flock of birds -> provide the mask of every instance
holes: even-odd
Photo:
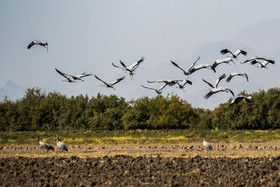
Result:
[[[43,150],[43,152],[45,148],[46,152],[48,152],[50,150],[54,151],[54,147],[51,145],[47,143],[42,141],[42,138],[38,137],[38,139],[40,146]],[[65,143],[61,142],[61,141],[58,136],[57,134],[57,143],[56,141],[57,145],[57,148],[63,152],[63,151],[68,152],[68,148],[66,147]]]
[[[216,73],[216,68],[223,64],[235,64],[235,61],[239,55],[247,56],[247,52],[243,50],[239,49],[233,52],[228,49],[223,49],[219,52],[223,55],[228,55],[224,58],[215,60],[213,64],[202,64],[196,65],[200,58],[199,56],[186,70],[172,60],[170,61],[172,65],[183,72],[186,77],[185,79],[166,79],[147,81],[147,83],[159,83],[164,84],[158,88],[148,87],[150,86],[141,85],[143,88],[153,90],[158,94],[161,94],[163,89],[167,86],[171,86],[177,85],[177,88],[184,89],[187,84],[192,85],[192,81],[189,80],[189,76],[198,71],[204,69],[209,69]],[[214,82],[216,83],[211,83],[204,79],[201,80],[206,83],[210,87],[210,91],[204,96],[206,100],[213,95],[220,92],[224,92],[232,94],[234,98],[229,106],[244,101],[252,102],[252,97],[238,96],[236,98],[234,92],[230,88],[219,86],[219,84],[222,80],[226,78],[226,81],[229,82],[235,77],[239,76],[244,77],[249,82],[248,74],[241,72],[233,72],[227,78],[225,74],[223,74]],[[74,83],[78,81],[83,81],[85,77],[93,76],[99,81],[103,83],[99,85],[105,87],[115,89],[115,85],[125,79],[127,77],[123,76],[111,82],[105,81],[96,75],[89,73],[84,72],[80,74],[76,75],[72,75],[61,71],[55,68],[56,72],[60,74],[64,78],[64,82]],[[120,60],[120,65],[112,64],[113,67],[120,69],[129,74],[132,80],[135,73],[140,64],[144,62],[145,58],[143,56],[141,59],[134,63],[129,66],[127,66],[124,62]],[[244,64],[250,62],[250,64],[255,65],[258,67],[267,69],[267,64],[275,64],[274,60],[267,59],[263,57],[256,56],[248,58],[246,61],[239,63]],[[29,49],[35,46],[42,46],[48,49],[48,43],[35,40],[29,44],[27,48]]]

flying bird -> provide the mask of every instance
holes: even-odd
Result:
[[[254,60],[258,60],[269,61],[272,63],[274,63],[274,61],[272,60],[267,59],[263,57],[255,56],[254,57],[250,57],[250,58],[243,62],[241,63],[243,64]]]
[[[200,58],[199,56],[198,58],[189,68],[185,70],[182,68],[176,63],[175,62],[170,60],[173,65],[183,71],[183,72],[187,77],[187,75],[191,75],[192,73],[196,71],[196,70],[191,71],[194,67],[197,62]]]
[[[27,47],[27,49],[29,49],[33,47],[35,45],[39,45],[47,48],[47,52],[48,50],[48,43],[46,42],[42,42],[37,40],[33,40]]]
[[[124,79],[125,79],[125,76],[122,77],[113,81],[110,83],[108,83],[101,79],[97,76],[95,74],[95,78],[104,83],[104,84],[98,86],[101,86],[109,88],[113,88],[115,91],[115,88],[113,86],[118,83]]]
[[[214,85],[203,79],[201,79],[211,87],[210,93],[209,91],[204,97],[207,99],[211,96],[216,93],[223,92],[230,92],[234,97],[234,95],[233,91],[228,88],[224,87],[218,87],[218,85],[222,79],[223,79],[227,76],[224,74],[220,76],[216,81]]]
[[[149,83],[156,83],[154,82],[160,83],[164,83],[168,85],[168,86],[172,86],[178,83],[178,82],[182,82],[185,81],[187,83],[192,84],[192,82],[188,80],[182,80],[168,79],[160,79],[162,80],[150,81],[146,81]]]
[[[84,73],[76,75],[72,75],[68,74],[62,72],[56,68],[54,69],[62,76],[67,80],[62,80],[63,82],[67,82],[72,83],[76,82],[76,80],[84,81],[82,78],[89,76],[90,76],[94,75],[90,73],[89,74],[84,72]]]
[[[181,82],[177,82],[177,86],[178,85],[180,89],[184,89],[186,84],[188,84],[192,85],[192,82],[186,79],[185,79]]]
[[[246,78],[247,81],[249,81],[248,76],[246,73],[238,72],[240,73],[231,73],[226,80],[228,82],[230,82],[231,79],[236,76],[244,76],[242,77]]]
[[[230,57],[233,58],[235,58],[236,59],[238,55],[242,54],[242,55],[246,56],[247,54],[247,52],[243,50],[238,49],[235,53],[234,53],[227,49],[224,49],[220,51],[221,54],[225,54],[230,53]]]
[[[252,101],[252,97],[251,96],[245,97],[247,96],[238,96],[234,98],[229,105],[229,107],[235,104],[237,104],[242,101],[245,101],[251,103]]]
[[[219,59],[215,60],[216,61],[212,64],[211,68],[212,68],[214,72],[216,72],[215,68],[219,65],[223,63],[230,64],[230,62],[233,62],[235,64],[233,60],[229,57],[223,59]]]
[[[163,89],[168,85],[166,84],[163,85],[163,86],[157,89],[149,87],[147,87],[143,85],[141,85],[142,87],[147,89],[154,90],[157,94],[161,94]]]
[[[262,62],[261,62],[258,60],[254,60],[250,62],[252,63],[250,64],[254,65],[257,64],[257,67],[264,68],[268,69],[266,68],[268,67],[266,67],[269,63],[274,64],[276,63],[272,60],[265,60]]]
[[[47,153],[49,150],[53,150],[54,151],[53,145],[52,147],[50,144],[49,144],[42,141],[42,140],[43,139],[38,137],[38,140],[40,145],[42,149],[46,149]]]
[[[112,64],[114,67],[119,68],[123,68],[121,69],[125,71],[128,72],[132,79],[133,77],[133,76],[135,73],[136,67],[137,69],[139,65],[143,62],[145,58],[143,56],[141,59],[129,66],[126,66],[124,62],[120,60],[120,65],[121,63],[122,67],[118,66],[113,63]]]
[[[57,147],[63,152],[64,151],[68,152],[68,150],[65,144],[66,143],[61,142],[57,134]]]

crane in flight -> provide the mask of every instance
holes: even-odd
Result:
[[[237,73],[231,73],[226,80],[228,82],[230,82],[231,79],[236,76],[241,76],[245,78],[246,78],[247,81],[249,81],[248,76],[246,73],[239,72]]]
[[[113,63],[112,64],[114,67],[119,68],[120,68],[126,72],[128,72],[131,77],[131,79],[133,79],[133,75],[135,74],[136,67],[137,69],[139,65],[145,60],[144,55],[141,59],[129,66],[125,66],[127,65],[122,61],[120,59],[120,63],[122,67],[118,66]]]
[[[82,78],[89,76],[90,76],[94,75],[90,73],[89,74],[84,72],[84,73],[76,75],[72,75],[68,74],[62,72],[56,68],[55,69],[57,73],[58,73],[66,79],[61,81],[64,81],[62,82],[76,83],[76,80],[84,81]]]
[[[241,103],[239,102],[243,101],[251,103],[252,101],[252,97],[251,96],[245,97],[247,96],[236,96],[231,102],[229,105],[229,107],[236,104]]]
[[[246,56],[247,54],[247,52],[243,50],[239,49],[235,50],[237,51],[233,53],[233,52],[227,49],[224,49],[219,52],[224,55],[225,54],[230,53],[230,57],[236,59],[238,55],[242,54],[242,55]]]
[[[115,91],[115,88],[113,86],[121,81],[125,79],[125,76],[122,77],[115,80],[110,83],[108,83],[103,80],[97,76],[95,74],[95,78],[104,83],[105,84],[100,84],[99,86],[110,88],[113,88]]]
[[[48,43],[47,42],[43,42],[36,40],[34,40],[30,43],[29,44],[27,47],[27,49],[29,49],[33,47],[35,45],[39,46],[43,46],[43,47],[47,48],[47,52],[48,50]]]
[[[225,78],[227,76],[224,74],[220,76],[216,81],[214,85],[203,79],[201,79],[211,87],[211,89],[204,97],[207,99],[214,94],[221,92],[230,92],[234,97],[234,95],[233,91],[228,88],[224,87],[218,87],[219,84],[221,80]]]

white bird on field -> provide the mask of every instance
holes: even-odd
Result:
[[[211,145],[212,144],[210,144],[205,140],[205,136],[203,135],[202,134],[203,140],[203,146],[206,147],[207,153],[208,155],[208,150],[212,150],[213,149]]]
[[[33,40],[27,47],[27,49],[29,49],[35,45],[39,45],[47,48],[47,52],[48,50],[48,43],[46,42],[42,42],[37,40]]]
[[[257,67],[269,69],[266,67],[269,63],[274,64],[276,63],[272,60],[265,60],[262,62],[261,62],[258,60],[255,60],[251,61],[251,64],[253,65],[257,64]]]
[[[112,64],[113,66],[117,68],[121,68],[125,71],[128,72],[132,79],[134,77],[132,76],[136,73],[134,72],[139,65],[143,62],[145,58],[143,56],[142,58],[133,64],[129,66],[126,66],[125,63],[123,63],[120,59],[120,65],[121,63],[122,67],[118,66],[113,63]]]
[[[229,107],[235,104],[237,104],[242,101],[245,101],[251,103],[252,101],[252,97],[251,96],[245,97],[247,96],[238,96],[234,98],[229,105]]]
[[[157,89],[149,87],[147,87],[143,85],[141,85],[142,87],[147,89],[154,90],[157,94],[161,94],[163,89],[168,85],[166,84],[163,85],[163,86]]]
[[[234,53],[227,49],[224,49],[220,51],[221,54],[225,54],[230,53],[230,57],[233,58],[235,58],[236,59],[239,54],[241,54],[245,56],[247,55],[247,52],[243,50],[238,49],[238,50]]]
[[[230,92],[234,97],[234,95],[233,91],[228,88],[224,87],[218,87],[218,85],[222,79],[223,79],[227,76],[224,74],[220,76],[216,81],[214,85],[203,79],[201,79],[211,87],[210,93],[209,91],[204,97],[207,99],[214,94],[220,92]]]
[[[65,144],[66,143],[61,142],[57,134],[57,147],[63,152],[64,151],[68,152],[68,150]]]
[[[185,70],[182,68],[176,63],[172,61],[171,62],[173,65],[183,71],[183,72],[186,76],[189,75],[190,75],[196,71],[203,68],[211,68],[211,66],[209,66],[206,64],[201,65],[196,67],[194,67],[197,62],[200,58],[199,56],[198,58],[189,68]]]
[[[242,77],[246,78],[247,81],[249,81],[248,76],[246,73],[239,72],[237,73],[231,73],[226,80],[228,83],[233,77],[238,76],[244,76]]]
[[[76,75],[72,75],[68,74],[62,72],[56,68],[54,69],[62,76],[67,80],[63,80],[63,82],[67,82],[71,83],[76,82],[76,80],[84,81],[82,78],[89,76],[90,76],[94,75],[90,73],[88,74],[84,72],[84,73]]]
[[[110,83],[108,83],[104,81],[95,75],[95,78],[104,83],[105,84],[98,85],[101,86],[109,88],[113,88],[115,91],[115,88],[113,86],[121,81],[125,79],[125,76],[122,77],[113,81]]]
[[[230,62],[233,62],[235,64],[233,60],[229,57],[221,59],[214,60],[216,61],[212,64],[211,68],[212,68],[214,72],[216,72],[215,68],[219,65],[223,63],[229,64],[230,66]]]
[[[53,150],[54,151],[53,145],[52,147],[50,144],[49,144],[42,141],[42,140],[43,139],[38,137],[38,140],[40,145],[43,150],[46,149],[47,153],[49,150]]]

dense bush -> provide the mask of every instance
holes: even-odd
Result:
[[[53,92],[47,94],[42,92],[39,88],[27,89],[25,96],[21,99],[14,102],[7,99],[0,103],[0,131],[16,131],[37,130],[42,131],[65,130],[101,130],[156,129],[280,129],[280,88],[273,88],[266,91],[263,90],[250,94],[253,98],[253,103],[242,102],[233,106],[229,107],[230,100],[213,110],[207,110],[193,107],[186,101],[181,99],[175,95],[168,95],[167,97],[157,96],[152,98],[144,97],[134,100],[128,101],[115,95],[106,96],[100,94],[90,99],[86,96],[81,95],[69,98],[59,93]],[[245,92],[241,92],[242,95],[249,95]]]

